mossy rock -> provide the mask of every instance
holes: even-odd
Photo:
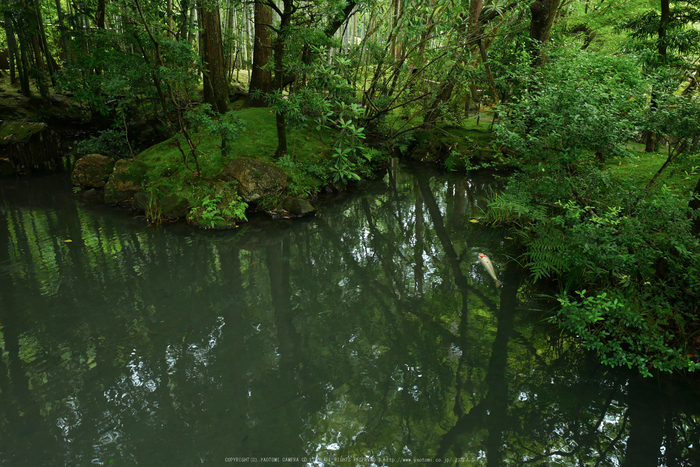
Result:
[[[191,206],[190,201],[184,197],[176,194],[159,199],[157,203],[162,217],[166,219],[178,219],[187,217],[188,213],[190,212]]]
[[[283,208],[287,211],[292,215],[297,216],[305,216],[313,214],[316,211],[312,204],[306,200],[298,198],[290,198],[285,199],[282,204]]]
[[[272,164],[266,163],[262,161],[244,157],[236,159],[225,167],[219,178],[224,181],[229,182],[236,182],[238,187],[238,193],[244,202],[249,203],[256,203],[265,198],[271,198],[279,196],[288,186],[288,179],[286,174],[279,168]]]
[[[118,160],[115,165],[112,173],[104,188],[105,192],[105,204],[131,205],[134,196],[141,188],[140,176],[142,170],[137,161],[131,160]]]
[[[19,122],[4,122],[0,128],[0,145],[6,145],[28,141],[33,135],[42,131],[47,127],[46,123]]]
[[[150,209],[153,203],[153,197],[151,193],[141,190],[134,194],[132,201],[133,210],[143,213]]]
[[[75,163],[71,178],[74,183],[84,187],[88,187],[97,188],[104,187],[113,171],[116,162],[110,157],[105,156],[98,154],[89,154],[84,156]]]

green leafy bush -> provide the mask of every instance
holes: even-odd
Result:
[[[191,198],[193,201],[193,205],[187,220],[201,227],[221,229],[233,227],[239,222],[247,220],[245,213],[247,207],[247,203],[243,202],[237,192],[236,182],[219,183],[213,187],[203,186],[199,186],[195,188],[195,192]]]
[[[524,257],[535,280],[547,277],[560,277],[562,290],[558,298],[562,306],[553,320],[563,328],[578,335],[586,348],[598,351],[604,363],[637,367],[642,374],[649,375],[652,370],[666,371],[700,368],[692,349],[699,344],[696,335],[700,328],[700,240],[691,233],[691,219],[682,203],[667,191],[649,201],[640,203],[636,215],[626,215],[620,205],[591,212],[588,206],[581,207],[572,201],[558,204],[560,213],[547,218],[541,217],[525,226],[519,233],[526,250]]]
[[[101,132],[99,135],[90,137],[77,143],[76,147],[76,151],[78,155],[92,154],[96,153],[117,159],[127,158],[131,156],[130,150],[126,138],[125,131],[109,129]]]
[[[522,158],[545,167],[562,165],[578,161],[596,152],[605,157],[619,153],[622,145],[636,132],[636,111],[645,105],[646,82],[634,56],[603,56],[578,50],[562,49],[551,55],[549,65],[530,79],[529,91],[518,100],[503,106],[500,111],[508,116],[496,129],[498,140]]]
[[[597,351],[606,365],[635,367],[646,377],[656,371],[693,370],[700,367],[696,348],[700,348],[700,239],[691,232],[695,214],[689,210],[687,197],[680,197],[664,187],[652,191],[647,179],[645,189],[619,179],[614,180],[600,168],[603,157],[626,153],[622,145],[639,134],[640,129],[659,132],[670,142],[668,164],[678,155],[693,150],[700,139],[697,102],[686,98],[657,99],[658,108],[652,113],[646,93],[651,86],[642,77],[633,57],[601,57],[579,51],[559,50],[533,79],[529,90],[517,101],[502,108],[510,114],[497,131],[499,140],[516,155],[522,172],[511,178],[504,192],[491,198],[487,217],[494,222],[511,222],[523,251],[523,262],[536,282],[547,278],[559,287],[559,308],[551,319],[562,328],[577,335],[585,348]]]

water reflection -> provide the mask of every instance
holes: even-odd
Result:
[[[9,465],[162,465],[205,464],[360,465],[426,465],[438,458],[441,465],[698,465],[698,394],[682,384],[644,380],[598,366],[592,358],[543,322],[513,262],[508,262],[509,242],[504,233],[472,221],[494,180],[487,176],[468,178],[431,175],[422,171],[398,171],[352,195],[327,204],[313,220],[270,223],[258,220],[235,232],[199,232],[180,225],[150,228],[127,212],[110,210],[75,199],[65,174],[0,182],[3,210],[0,214],[0,407],[0,464]],[[499,267],[504,286],[499,290],[475,261],[478,250],[487,253]]]

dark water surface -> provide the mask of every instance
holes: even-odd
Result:
[[[625,372],[608,369],[546,323],[542,305],[508,257],[510,241],[503,232],[473,221],[495,181],[488,176],[450,177],[406,169],[324,205],[314,219],[272,222],[258,219],[235,231],[205,233],[180,224],[152,228],[131,213],[90,204],[73,194],[67,173],[0,181],[0,465],[356,465],[613,466],[700,465],[700,396],[682,381],[643,380]],[[499,289],[476,261],[477,251],[490,255],[505,286]]]

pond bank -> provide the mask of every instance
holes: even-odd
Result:
[[[347,184],[374,178],[376,172],[391,164],[389,155],[381,150],[360,148],[339,155],[338,135],[331,129],[314,131],[307,128],[289,128],[290,152],[280,159],[272,158],[277,143],[274,113],[266,108],[243,108],[228,115],[240,130],[236,140],[224,143],[220,136],[204,129],[194,136],[195,148],[175,136],[145,150],[132,159],[119,160],[115,165],[107,155],[87,155],[77,162],[73,179],[89,197],[102,196],[107,204],[128,205],[145,214],[152,223],[186,217],[189,223],[202,228],[224,229],[236,227],[246,220],[246,214],[256,210],[266,212],[276,219],[313,214],[319,196],[346,190]],[[450,169],[467,169],[494,159],[492,149],[478,149],[493,138],[483,123],[481,129],[439,130],[441,136],[433,138],[423,131],[411,149],[413,159],[443,163]]]

